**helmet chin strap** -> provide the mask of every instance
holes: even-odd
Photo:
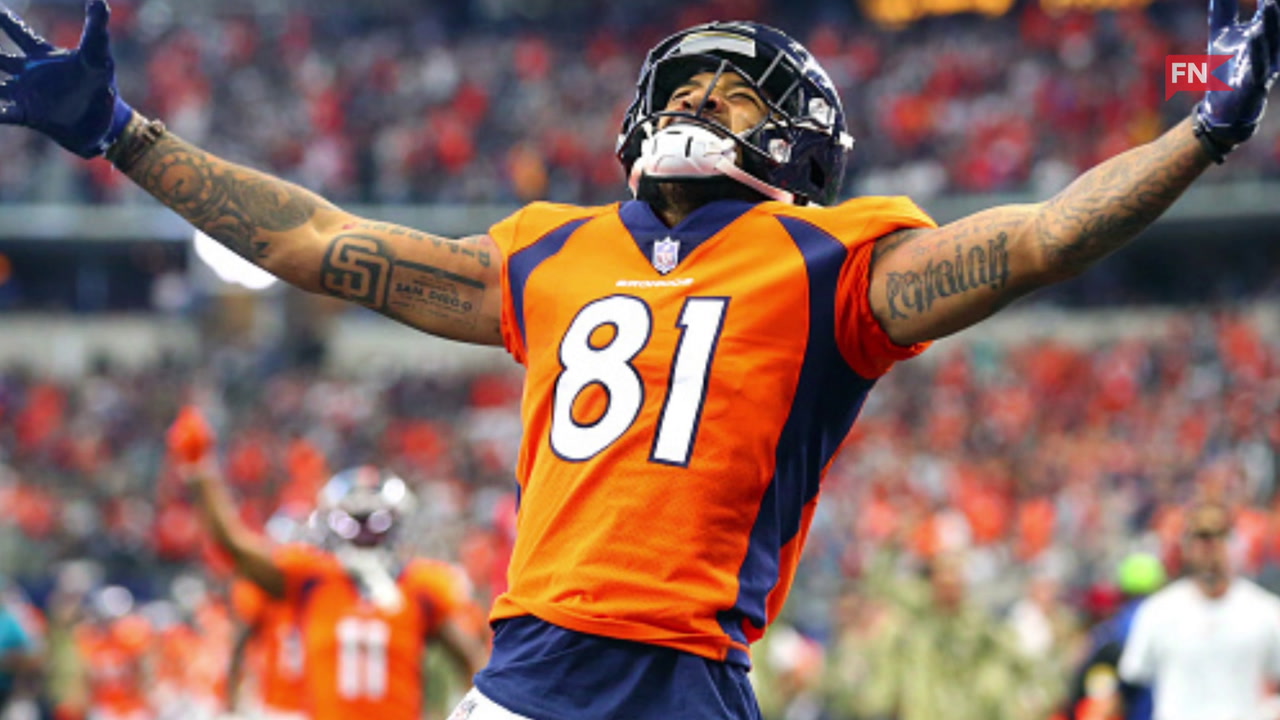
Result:
[[[629,179],[629,186],[634,196],[638,191],[641,176],[671,180],[704,178],[723,175],[757,191],[768,198],[793,205],[796,199],[792,193],[768,184],[739,167],[737,163],[737,144],[733,137],[725,137],[708,128],[690,123],[680,123],[660,130],[643,141],[640,155],[633,164]]]

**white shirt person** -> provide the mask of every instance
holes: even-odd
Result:
[[[1154,687],[1154,720],[1273,720],[1280,717],[1274,699],[1268,697],[1268,682],[1280,681],[1280,598],[1246,579],[1231,575],[1225,542],[1232,522],[1226,506],[1205,503],[1188,511],[1184,547],[1190,574],[1154,595],[1139,609],[1118,668],[1122,678],[1131,683]]]

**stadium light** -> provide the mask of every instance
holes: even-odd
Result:
[[[196,255],[225,283],[238,285],[253,291],[265,290],[277,282],[277,278],[251,263],[216,241],[202,231],[196,230],[193,239],[193,245]]]

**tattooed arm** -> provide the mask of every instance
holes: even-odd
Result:
[[[138,185],[220,243],[287,282],[307,291],[328,294],[361,304],[414,327],[439,336],[481,344],[500,344],[500,255],[487,235],[453,240],[351,215],[301,187],[213,156],[166,132],[155,138],[156,129],[136,115],[107,156]]]
[[[1139,146],[1096,166],[1048,201],[1039,204],[1003,206],[983,211],[939,228],[897,231],[879,239],[873,259],[870,295],[874,315],[895,342],[906,344],[942,337],[979,322],[1029,291],[1073,277],[1122,246],[1162,214],[1212,161],[1193,135],[1191,120],[1185,121],[1147,145]]]

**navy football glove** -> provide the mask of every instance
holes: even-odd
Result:
[[[0,53],[0,71],[12,76],[0,84],[0,124],[19,125],[37,130],[84,159],[99,156],[120,136],[134,112],[117,94],[107,28],[109,11],[105,0],[89,0],[86,5],[86,20],[79,47],[73,50],[57,48],[35,33],[5,5],[0,4],[0,27],[26,55],[22,57]]]
[[[1254,15],[1248,20],[1237,22],[1237,0],[1209,0],[1209,36],[1208,53],[1212,55],[1230,55],[1231,59],[1226,63],[1226,81],[1232,90],[1208,91],[1196,111],[1196,132],[1217,162],[1221,162],[1227,152],[1253,135],[1265,110],[1266,96],[1280,69],[1280,7],[1275,0],[1261,0]]]

